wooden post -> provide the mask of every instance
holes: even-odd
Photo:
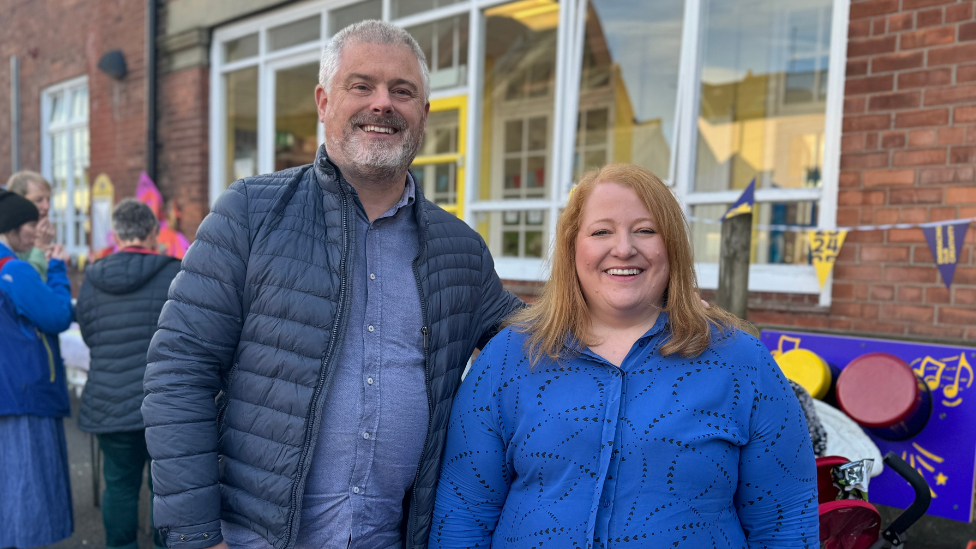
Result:
[[[748,294],[748,287],[753,213],[744,213],[724,220],[721,226],[721,242],[719,268],[719,280],[717,294],[717,305],[744,320],[747,320]]]

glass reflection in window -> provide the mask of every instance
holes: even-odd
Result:
[[[753,247],[751,253],[751,262],[758,264],[792,264],[805,265],[810,264],[808,230],[816,227],[818,220],[818,204],[812,200],[795,202],[757,203],[757,212],[754,217]],[[690,222],[696,261],[706,263],[718,263],[720,254],[721,226],[718,221],[729,208],[729,204],[707,204],[692,206],[692,217],[696,219]]]
[[[464,85],[467,81],[468,33],[468,15],[462,15],[408,28],[409,33],[417,40],[426,57],[430,72],[430,85],[433,90]]]
[[[347,26],[362,21],[369,19],[382,19],[382,0],[367,0],[367,1],[354,4],[330,11],[330,26],[329,24],[330,35],[333,35]]]
[[[258,67],[253,67],[225,74],[226,142],[226,186],[236,180],[255,175],[257,171],[257,125]]]
[[[318,82],[319,63],[315,62],[275,71],[275,171],[306,164],[313,163],[318,146],[317,129],[317,108],[314,98],[314,90]]]

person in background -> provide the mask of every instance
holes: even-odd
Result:
[[[454,402],[435,505],[429,548],[491,547],[497,549],[535,547],[701,547],[770,548],[819,547],[815,457],[799,403],[788,382],[762,343],[742,330],[741,321],[719,307],[704,307],[698,298],[691,243],[683,212],[668,188],[648,170],[618,163],[584,175],[558,221],[552,272],[537,303],[515,314],[509,325],[486,346],[462,384]]]
[[[0,190],[0,503],[0,546],[25,548],[52,544],[71,535],[74,526],[67,449],[62,418],[71,415],[63,363],[55,345],[58,333],[68,328],[73,316],[70,289],[63,257],[52,257],[47,264],[47,281],[43,282],[37,270],[14,254],[28,252],[34,247],[39,216],[38,209],[32,202],[13,192]]]
[[[145,441],[145,430],[141,409],[144,395],[142,382],[146,367],[146,355],[171,283],[180,269],[180,260],[157,253],[156,241],[159,230],[159,222],[149,206],[135,199],[124,199],[113,209],[112,226],[119,251],[99,260],[87,268],[76,306],[76,316],[85,342],[91,350],[91,365],[82,399],[78,422],[80,429],[96,435],[104,455],[105,488],[101,507],[107,547],[111,549],[137,549],[139,495],[145,467],[150,460]],[[154,529],[156,547],[164,546],[162,540]]]
[[[14,173],[7,181],[6,189],[30,200],[38,208],[39,215],[33,247],[27,252],[18,253],[17,257],[28,262],[41,274],[42,280],[46,280],[48,260],[53,256],[58,257],[63,256],[63,247],[59,244],[53,243],[56,235],[55,227],[51,224],[49,216],[51,197],[51,186],[42,175],[36,172],[26,170]]]

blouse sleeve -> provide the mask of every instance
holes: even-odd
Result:
[[[454,401],[436,498],[429,544],[430,549],[488,547],[508,493],[511,479],[506,462],[505,444],[500,430],[498,416],[499,411],[494,397],[490,370],[492,345],[488,344],[461,385]]]
[[[749,545],[750,549],[805,548],[819,548],[819,522],[815,459],[806,424],[799,404],[785,377],[765,348],[758,343],[756,384],[749,442],[740,449],[739,476],[734,502]]]
[[[49,263],[47,284],[43,282],[38,272],[26,261],[10,261],[0,269],[0,289],[10,297],[18,312],[45,333],[57,334],[67,329],[73,318],[73,309],[71,303],[70,284],[67,278],[65,264],[59,260],[53,260]]]

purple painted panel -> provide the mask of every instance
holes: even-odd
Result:
[[[796,348],[808,349],[842,370],[851,360],[867,353],[882,351],[904,359],[926,383],[932,393],[933,409],[929,422],[918,435],[905,441],[893,442],[871,436],[883,454],[892,451],[901,456],[922,474],[932,489],[933,497],[929,514],[964,522],[973,521],[974,481],[976,474],[976,392],[973,366],[976,362],[976,349],[969,347],[940,345],[770,330],[761,333],[761,340],[774,355]],[[914,498],[910,486],[887,467],[882,474],[871,481],[869,491],[870,501],[905,509]]]

